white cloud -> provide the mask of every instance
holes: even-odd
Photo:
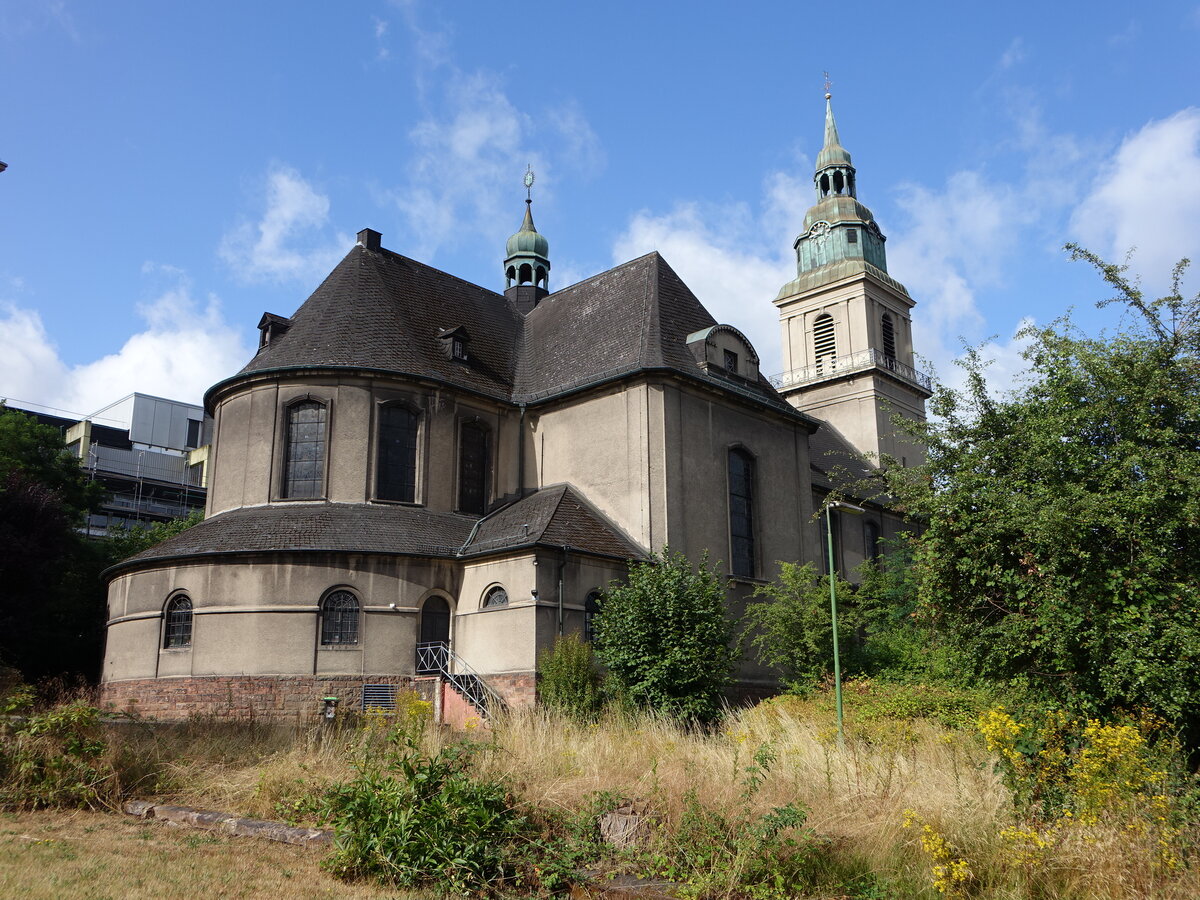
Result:
[[[1071,227],[1081,243],[1110,260],[1121,261],[1132,247],[1137,249],[1130,264],[1151,290],[1161,290],[1168,285],[1171,268],[1181,257],[1200,258],[1200,109],[1190,107],[1162,120],[1152,121],[1125,140],[1105,166],[1072,216]]]
[[[244,222],[225,235],[220,243],[219,254],[240,279],[249,282],[311,281],[323,277],[352,246],[354,240],[348,235],[329,236],[327,228],[330,204],[327,196],[319,192],[293,168],[277,165],[268,170],[265,180],[264,212],[258,222]]]
[[[385,42],[385,40],[389,27],[389,23],[385,20],[378,17],[372,16],[373,31],[376,42],[376,60],[383,61],[389,58],[390,51]]]
[[[778,312],[771,302],[782,286],[796,276],[794,257],[785,234],[796,230],[813,198],[802,182],[782,173],[774,173],[766,178],[761,212],[756,213],[744,204],[717,205],[681,204],[667,214],[655,215],[647,211],[638,212],[614,244],[613,261],[618,264],[657,249],[719,323],[729,323],[745,333],[759,354],[762,373],[771,375],[782,368]]]
[[[138,307],[146,329],[130,337],[118,351],[84,364],[70,366],[63,361],[36,311],[12,305],[0,307],[0,344],[7,348],[0,366],[0,396],[86,415],[134,391],[199,403],[208,386],[238,370],[252,354],[237,332],[224,320],[218,299],[210,295],[203,303],[193,298],[186,281],[182,281],[153,301]]]
[[[603,168],[605,160],[600,141],[578,105],[572,102],[529,112],[518,109],[507,94],[502,77],[486,70],[466,72],[453,63],[448,33],[421,26],[416,3],[398,3],[414,49],[416,87],[427,114],[409,131],[412,150],[405,186],[385,194],[385,199],[395,204],[408,222],[405,251],[432,262],[440,248],[463,239],[484,239],[492,245],[520,225],[521,178],[527,165],[533,165],[538,180],[536,198],[544,203],[552,199],[558,171],[591,175]]]
[[[999,69],[1008,69],[1020,63],[1026,58],[1026,47],[1023,39],[1018,36],[1012,40],[1002,55],[999,61]]]

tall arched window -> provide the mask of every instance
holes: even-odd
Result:
[[[164,611],[164,631],[163,648],[168,649],[190,648],[192,642],[193,608],[189,597],[185,595],[177,595],[169,600]]]
[[[894,322],[890,314],[886,312],[881,316],[881,327],[883,347],[883,352],[886,359],[893,360],[896,358],[896,339]]]
[[[880,544],[880,529],[878,524],[872,520],[869,519],[864,522],[863,528],[864,542],[864,555],[866,559],[874,561],[878,559],[882,554],[883,547]]]
[[[750,453],[740,448],[730,449],[728,459],[729,513],[731,544],[731,573],[736,576],[753,577],[755,573],[754,523],[753,502],[754,460]]]
[[[345,590],[338,590],[332,592],[325,597],[321,605],[321,645],[326,646],[335,646],[356,645],[359,640],[359,603],[354,594]]]
[[[593,590],[586,596],[584,608],[584,621],[583,636],[585,641],[593,642],[596,634],[596,619],[601,611],[601,593],[597,590]]]
[[[285,457],[282,496],[286,498],[315,498],[323,496],[327,413],[326,406],[318,401],[309,400],[293,404],[286,409]]]
[[[482,516],[486,510],[489,469],[488,444],[488,433],[484,426],[475,422],[464,422],[460,428],[458,511]]]
[[[376,495],[378,499],[408,502],[416,502],[417,445],[419,415],[403,405],[389,404],[380,409],[378,434],[377,475]]]
[[[818,316],[814,323],[813,331],[815,364],[819,373],[832,370],[837,353],[834,321],[831,315],[826,313]]]

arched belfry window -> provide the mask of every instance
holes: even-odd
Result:
[[[747,577],[755,577],[754,502],[754,459],[750,453],[740,447],[729,450],[728,464],[729,512],[731,547],[731,575]]]
[[[460,428],[459,459],[458,511],[482,516],[486,511],[489,474],[488,430],[481,423],[473,422],[464,422]]]
[[[379,416],[376,488],[377,499],[407,502],[416,502],[417,448],[418,444],[419,414],[401,404],[389,404],[381,407]]]
[[[321,603],[321,645],[326,646],[335,646],[356,645],[359,641],[359,615],[360,609],[358,601],[354,594],[346,590],[336,590],[327,595]]]
[[[192,643],[193,607],[190,598],[185,595],[177,595],[169,600],[164,611],[164,629],[163,648],[168,649],[178,649],[190,647]]]
[[[307,400],[290,405],[286,410],[285,425],[285,452],[282,496],[286,498],[320,498],[324,492],[324,473],[326,446],[327,407],[316,400]]]
[[[830,314],[824,313],[816,318],[813,329],[814,351],[815,364],[819,372],[829,371],[834,367],[837,354],[834,320]]]
[[[881,317],[881,328],[883,348],[883,353],[886,359],[893,360],[896,358],[896,339],[894,322],[890,313],[884,312]]]

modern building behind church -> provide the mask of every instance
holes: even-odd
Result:
[[[634,561],[669,547],[697,560],[706,551],[728,577],[729,602],[735,612],[759,584],[776,576],[778,561],[822,561],[824,541],[816,515],[838,465],[869,469],[855,454],[915,457],[890,424],[895,413],[922,420],[929,382],[913,368],[909,295],[887,272],[883,233],[857,195],[856,173],[827,103],[825,137],[814,175],[817,197],[795,242],[798,275],[777,294],[786,372],[771,380],[759,370],[759,354],[734,323],[718,323],[656,251],[553,293],[550,245],[534,226],[530,201],[503,259],[503,293],[470,283],[383,247],[380,234],[370,229],[293,315],[263,314],[258,352],[241,371],[211,387],[204,402],[216,430],[209,455],[206,520],[111,570],[104,699],[154,716],[306,714],[327,694],[350,706],[383,703],[398,686],[415,685],[448,706],[459,702],[446,683],[486,705],[493,691],[513,705],[534,700],[538,656],[566,631],[588,633],[601,591]],[[898,529],[896,518],[868,502],[865,516],[834,521],[839,567],[849,570]],[[774,676],[747,663],[739,676],[747,691],[771,690]]]

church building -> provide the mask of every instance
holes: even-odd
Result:
[[[827,96],[825,138],[814,176],[817,197],[796,238],[797,277],[777,294],[785,372],[772,378],[759,370],[759,354],[735,323],[719,323],[657,251],[553,292],[550,244],[535,228],[528,196],[523,223],[506,245],[502,292],[475,285],[383,247],[380,233],[365,228],[348,254],[293,315],[263,314],[258,351],[242,370],[211,387],[203,402],[214,424],[204,522],[109,569],[108,628],[102,687],[104,701],[166,720],[191,714],[304,716],[330,696],[347,708],[387,707],[398,688],[415,687],[434,700],[443,719],[535,700],[537,657],[565,632],[589,634],[604,588],[634,562],[669,547],[697,561],[705,551],[726,576],[734,616],[757,586],[777,575],[779,561],[824,561],[824,517],[816,516],[840,466],[865,474],[880,453],[915,462],[920,451],[895,434],[892,416],[923,420],[929,380],[913,368],[910,296],[887,272],[883,233],[857,195],[856,171],[840,142]],[[901,527],[887,509],[864,501],[865,515],[833,517],[837,568],[847,573]],[[774,675],[747,661],[739,675],[743,692],[764,693],[775,687]]]

